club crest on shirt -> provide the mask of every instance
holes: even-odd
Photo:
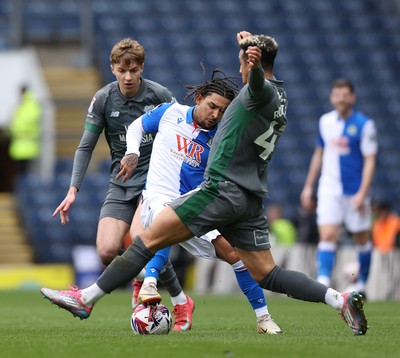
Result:
[[[347,129],[347,134],[350,136],[356,136],[358,131],[357,128],[357,126],[353,125],[349,125]]]
[[[149,105],[144,107],[144,112],[146,113],[151,111],[156,107],[153,105]]]

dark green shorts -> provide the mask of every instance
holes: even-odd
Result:
[[[233,246],[249,251],[269,249],[270,245],[267,220],[265,216],[263,204],[261,198],[252,194],[233,183],[229,181],[207,181],[202,183],[201,187],[190,192],[173,201],[171,206],[180,218],[194,235],[199,237],[208,232],[214,229],[218,229]]]
[[[110,182],[108,190],[101,209],[99,220],[105,217],[109,217],[121,220],[129,224],[130,226],[137,207],[141,196],[141,190],[138,190],[138,188],[126,187],[118,186]]]

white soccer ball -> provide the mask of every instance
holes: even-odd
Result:
[[[147,335],[149,334],[158,335],[168,334],[170,331],[172,322],[171,315],[168,309],[165,305],[161,304],[157,304],[156,306],[151,305],[147,306],[141,304],[136,307],[131,317],[131,326],[134,334]]]

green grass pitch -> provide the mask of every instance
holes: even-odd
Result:
[[[276,321],[284,331],[283,335],[272,336],[257,334],[254,314],[244,296],[239,295],[221,296],[193,296],[196,303],[193,327],[190,332],[172,332],[165,336],[137,336],[132,333],[129,321],[131,312],[129,290],[119,290],[101,300],[94,309],[90,318],[82,321],[47,301],[42,299],[39,291],[0,291],[0,357],[44,357],[87,357],[138,357],[142,358],[153,357],[190,357],[312,357],[346,357],[350,358],[365,357],[400,357],[400,302],[367,302],[365,308],[370,328],[366,336],[352,336],[351,332],[335,311],[326,305],[302,302],[281,296],[268,297],[269,309]],[[172,309],[167,294],[163,291],[164,303]]]

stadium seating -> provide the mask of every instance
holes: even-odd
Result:
[[[61,226],[59,217],[53,218],[52,213],[64,198],[68,190],[70,179],[71,171],[66,168],[72,168],[72,159],[70,163],[59,161],[56,165],[56,173],[54,179],[50,182],[44,181],[36,175],[30,175],[19,180],[16,190],[19,206],[20,215],[33,248],[35,261],[39,263],[52,262],[65,262],[72,263],[72,250],[75,245],[95,245],[99,212],[107,189],[109,174],[103,171],[88,174],[83,181],[81,189],[77,197],[76,204],[69,214],[71,222]]]

